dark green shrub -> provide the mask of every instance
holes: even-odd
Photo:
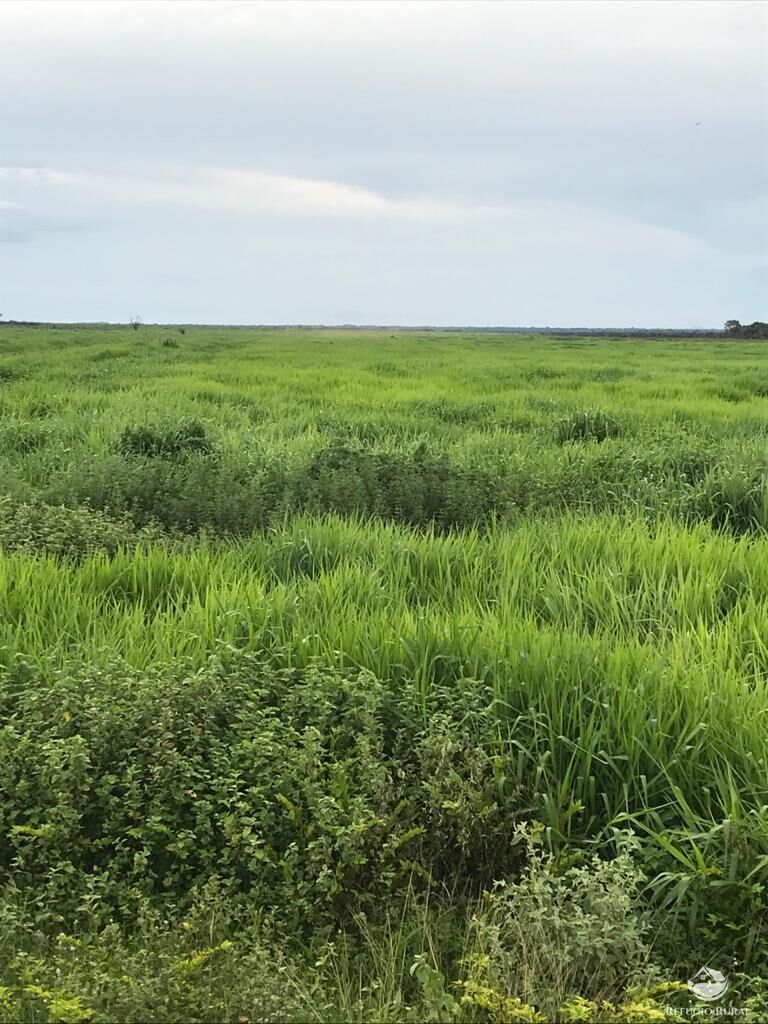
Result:
[[[110,672],[26,683],[23,695],[12,682],[0,690],[0,702],[15,715],[0,736],[0,877],[13,870],[17,886],[45,889],[60,907],[75,912],[78,879],[98,879],[105,915],[131,913],[122,903],[131,896],[184,898],[189,889],[217,876],[234,896],[244,896],[285,919],[295,931],[344,916],[355,907],[375,906],[378,899],[407,881],[420,832],[383,745],[381,688],[369,676],[345,679],[317,673],[269,672],[245,662],[237,672],[201,671],[190,677],[132,674],[115,667]]]
[[[226,898],[207,891],[191,914],[172,922],[142,907],[132,928],[121,928],[113,923],[96,933],[59,934],[44,941],[38,936],[14,951],[11,938],[0,952],[0,1019],[6,1024],[64,1024],[162,1022],[259,1022],[263,1024],[296,1024],[308,1020],[308,1002],[301,1006],[294,981],[295,959],[266,946],[257,929],[236,933],[226,931]]]
[[[503,482],[498,475],[483,467],[463,467],[453,464],[446,454],[431,453],[424,444],[411,453],[378,452],[342,443],[336,443],[315,453],[304,468],[293,473],[288,502],[306,511],[373,515],[415,525],[433,524],[445,528],[470,526],[488,518],[504,506]]]
[[[563,444],[576,441],[590,441],[601,442],[611,437],[619,436],[622,431],[620,422],[602,411],[579,411],[565,417],[558,421],[555,428],[555,439],[558,444]]]
[[[50,442],[52,435],[51,431],[42,425],[21,421],[9,421],[0,430],[0,451],[28,454],[46,447]]]
[[[736,535],[740,535],[768,528],[768,486],[764,475],[721,471],[707,476],[695,498],[697,511],[700,517],[709,520],[715,529],[723,530]]]
[[[609,366],[590,371],[585,375],[585,379],[592,381],[603,383],[615,382],[633,374],[635,371]]]
[[[121,349],[114,348],[110,349],[102,349],[90,355],[90,362],[110,362],[121,359],[130,358],[134,355],[129,349]]]
[[[547,366],[535,367],[523,373],[522,378],[527,381],[533,383],[557,379],[566,376],[565,371],[559,371]]]
[[[480,401],[472,402],[457,402],[449,400],[429,401],[421,400],[410,404],[409,410],[419,415],[431,416],[445,423],[464,425],[479,423],[491,417],[495,411],[494,403]]]
[[[63,557],[80,558],[99,552],[111,555],[121,548],[131,548],[156,537],[155,531],[138,531],[127,517],[115,518],[89,508],[69,508],[44,504],[26,504],[14,505],[6,499],[0,501],[0,547],[6,551],[20,550]]]
[[[87,913],[103,923],[113,915],[129,922],[135,900],[171,901],[185,907],[193,888],[215,881],[236,907],[260,907],[297,933],[346,920],[362,909],[374,913],[380,902],[430,874],[480,886],[517,865],[520,853],[505,842],[525,806],[511,780],[515,753],[497,747],[492,733],[482,734],[493,698],[482,686],[452,696],[452,707],[432,723],[412,714],[417,693],[408,685],[387,687],[368,674],[342,674],[326,669],[276,670],[242,655],[223,668],[215,663],[191,673],[183,668],[138,673],[116,663],[105,670],[69,669],[45,675],[20,662],[0,680],[0,704],[5,725],[0,731],[0,880],[46,899],[70,928],[84,912],[84,893],[98,893],[98,904],[88,903]]]
[[[29,416],[37,418],[48,418],[59,412],[59,406],[45,401],[40,402],[32,402],[27,409]]]
[[[113,455],[71,468],[64,478],[50,484],[43,494],[49,503],[73,505],[86,504],[114,515],[127,513],[139,527],[157,522],[168,530],[193,534],[201,530],[224,535],[248,533],[266,526],[285,513],[285,474],[279,464],[251,465],[192,453],[182,459],[156,458],[129,458]]]
[[[151,458],[161,457],[171,459],[193,453],[210,455],[216,448],[203,423],[198,420],[188,420],[175,425],[125,427],[117,443],[117,450],[123,455]]]

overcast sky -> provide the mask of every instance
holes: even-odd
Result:
[[[725,319],[768,319],[768,5],[762,2],[500,2],[246,2],[18,3],[0,2],[0,312],[14,319],[85,320],[233,323],[358,323],[577,326],[720,326]]]

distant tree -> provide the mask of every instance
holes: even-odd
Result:
[[[130,324],[134,330],[138,330],[142,323],[142,318],[139,316],[134,316],[130,318]]]
[[[740,336],[752,339],[768,339],[768,323],[764,322],[756,321],[749,325],[743,325],[740,330]]]
[[[729,320],[724,324],[725,332],[728,337],[752,339],[768,339],[768,323],[759,321],[756,321],[748,325],[742,325],[738,320]]]

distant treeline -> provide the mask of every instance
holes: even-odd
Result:
[[[748,325],[743,325],[737,320],[730,320],[725,323],[725,335],[729,337],[753,339],[768,339],[768,323],[764,322],[756,321]]]
[[[438,326],[432,325],[414,326],[363,324],[322,325],[302,324],[146,324],[130,325],[136,327],[196,327],[238,329],[328,330],[340,331],[369,330],[406,332],[516,334],[558,336],[616,337],[679,338],[735,336],[746,338],[768,337],[768,325],[759,322],[743,328],[737,321],[728,321],[728,324],[737,324],[736,331],[726,326],[725,330],[710,329],[622,328],[591,328],[581,327],[565,328],[506,326]],[[81,328],[121,328],[129,324],[100,322],[56,323],[28,321],[0,320],[0,327],[23,327],[57,329]],[[763,333],[749,333],[757,330]]]

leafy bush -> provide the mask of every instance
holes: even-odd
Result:
[[[46,675],[18,664],[0,686],[0,703],[7,723],[0,736],[0,879],[12,871],[16,887],[43,894],[66,927],[75,927],[88,892],[99,896],[92,923],[100,926],[113,915],[129,919],[136,898],[168,899],[183,907],[194,887],[218,878],[233,905],[256,903],[295,933],[344,921],[362,910],[373,912],[415,879],[444,876],[483,885],[498,871],[511,871],[520,853],[504,842],[522,813],[514,793],[502,783],[503,762],[478,751],[471,777],[462,779],[461,759],[472,747],[461,722],[471,706],[490,700],[479,692],[456,705],[452,724],[444,715],[434,728],[412,715],[414,690],[391,691],[369,675],[270,669],[245,655],[225,669],[214,664],[189,676],[180,671],[135,673],[115,664],[107,670]],[[424,778],[425,766],[438,771],[450,759],[453,772],[444,780]],[[458,860],[451,853],[456,840],[462,844]]]
[[[621,424],[614,418],[605,413],[598,411],[578,411],[558,421],[555,428],[555,441],[559,444],[577,441],[590,441],[601,442],[611,437],[618,437],[622,431]]]
[[[368,676],[346,680],[310,672],[302,678],[291,672],[266,674],[254,663],[226,676],[214,669],[186,677],[128,676],[117,668],[76,681],[61,675],[48,686],[30,685],[23,696],[10,681],[1,694],[6,712],[15,704],[18,711],[0,735],[0,826],[4,839],[0,870],[5,875],[13,867],[16,884],[45,892],[71,923],[85,884],[95,884],[100,902],[99,920],[130,912],[131,894],[153,897],[172,894],[180,903],[191,889],[216,875],[234,896],[246,894],[298,930],[343,917],[350,907],[371,906],[408,878],[419,832],[384,749],[380,714],[381,691]]]
[[[306,511],[373,515],[415,525],[431,523],[441,527],[468,527],[489,518],[504,502],[502,482],[497,475],[481,467],[455,466],[445,454],[433,454],[423,444],[410,454],[394,454],[336,443],[313,454],[305,468],[293,474],[288,497],[295,496],[296,506]]]
[[[224,456],[216,457],[191,453],[180,459],[158,458],[128,458],[112,455],[70,467],[64,476],[51,482],[43,492],[46,502],[73,505],[88,505],[118,517],[127,513],[138,526],[157,523],[170,532],[197,533],[204,530],[218,535],[247,534],[269,525],[284,514],[286,509],[286,477],[279,464],[269,463],[257,466],[233,462]]]
[[[145,907],[139,914],[132,935],[113,923],[90,935],[62,932],[46,941],[0,955],[3,984],[0,988],[0,1019],[18,1024],[88,1024],[159,1022],[257,1021],[278,1024],[304,1021],[311,1002],[302,992],[296,967],[289,955],[264,941],[256,931],[223,939],[221,923],[228,920],[224,903],[203,901],[181,920],[169,924]]]
[[[701,517],[709,520],[716,529],[740,535],[768,528],[768,477],[761,473],[747,474],[732,470],[707,474],[695,498],[698,512]]]
[[[444,423],[451,424],[466,425],[480,423],[493,417],[495,409],[494,403],[481,401],[473,402],[459,402],[447,400],[433,401],[420,400],[413,403],[408,407],[415,413],[432,417]]]
[[[642,916],[638,897],[645,879],[626,852],[607,862],[595,856],[582,865],[560,868],[556,860],[537,849],[537,834],[519,826],[516,836],[526,843],[529,863],[519,880],[497,883],[477,918],[478,943],[472,967],[483,966],[489,988],[507,998],[519,998],[552,1014],[575,995],[598,1001],[614,998],[637,980],[644,980],[650,953],[649,921]]]
[[[11,452],[20,453],[24,455],[41,450],[50,444],[52,437],[52,432],[43,425],[21,421],[5,423],[0,433],[0,450],[5,454]]]
[[[0,547],[6,551],[29,551],[37,554],[54,555],[79,559],[95,553],[113,554],[120,548],[129,549],[157,538],[157,531],[150,529],[138,531],[128,517],[113,518],[104,513],[87,508],[70,508],[39,503],[33,504],[15,504],[7,499],[0,499]]]
[[[526,371],[522,375],[523,379],[531,383],[537,383],[541,381],[549,381],[558,379],[567,375],[562,371],[559,371],[551,367],[545,366],[539,366]]]
[[[173,459],[193,453],[208,455],[215,451],[215,445],[204,424],[198,420],[187,420],[175,425],[126,427],[122,432],[117,443],[117,450],[123,455]]]

